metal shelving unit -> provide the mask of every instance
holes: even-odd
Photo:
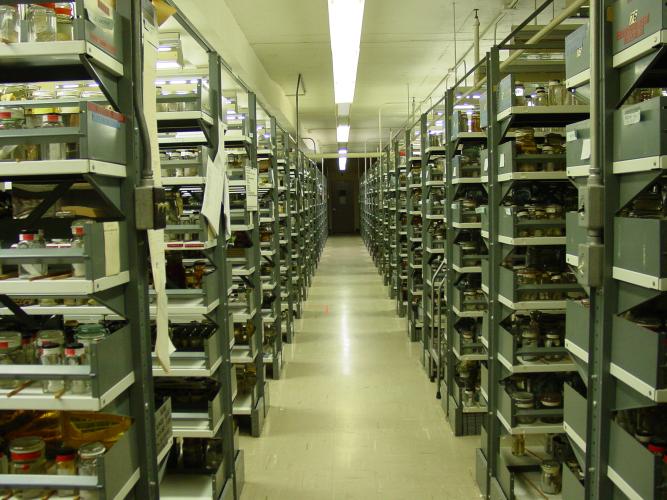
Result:
[[[407,226],[407,300],[408,336],[411,341],[423,341],[422,337],[424,312],[422,307],[423,281],[423,243],[422,239],[423,219],[422,194],[423,190],[422,167],[422,152],[421,119],[405,131],[407,167]]]
[[[3,164],[0,172],[11,207],[3,212],[0,293],[4,334],[20,331],[22,348],[13,351],[0,366],[0,402],[3,410],[59,411],[74,419],[78,412],[98,412],[132,419],[109,444],[94,475],[65,477],[48,474],[1,474],[0,488],[47,496],[59,488],[96,492],[102,498],[157,498],[157,458],[170,443],[167,403],[156,412],[150,374],[150,346],[147,285],[147,233],[136,229],[134,194],[140,180],[142,146],[136,128],[127,126],[137,104],[132,86],[142,87],[142,79],[129,62],[141,56],[142,10],[129,1],[119,1],[109,12],[105,27],[96,23],[86,13],[87,1],[73,1],[73,41],[25,42],[0,45],[0,65],[3,84],[16,84],[14,97],[4,96],[0,108],[7,109],[20,120],[35,114],[24,112],[35,105],[19,93],[24,84],[39,85],[51,91],[62,88],[97,89],[88,97],[70,93],[41,102],[62,120],[60,128],[7,128],[0,131],[0,146],[12,149],[17,156]],[[60,330],[65,343],[83,322],[106,326],[104,338],[86,348],[86,356],[79,365],[39,363],[28,348],[47,330]],[[13,246],[21,233],[49,238],[51,245]],[[72,222],[84,232],[77,244],[70,244]],[[153,29],[150,19],[145,19],[145,29]],[[64,352],[62,342],[50,347]],[[32,192],[32,201],[25,204],[25,196]],[[104,317],[114,314],[113,322]],[[54,154],[68,159],[51,158]]]
[[[157,125],[162,181],[166,187],[172,218],[165,231],[167,274],[168,313],[172,339],[183,338],[170,357],[171,369],[167,370],[154,359],[153,372],[157,392],[172,395],[172,433],[177,439],[170,453],[165,476],[160,485],[160,495],[164,498],[182,498],[184,487],[199,498],[239,498],[243,485],[243,455],[239,450],[232,409],[237,390],[235,373],[230,360],[232,337],[229,290],[232,286],[232,274],[227,252],[224,216],[215,232],[209,227],[211,223],[201,214],[207,189],[221,189],[226,179],[213,179],[213,175],[226,175],[210,166],[218,155],[222,156],[224,166],[224,135],[227,128],[222,88],[224,70],[221,59],[181,11],[177,10],[175,20],[195,43],[184,45],[205,52],[208,57],[208,68],[194,70],[159,70],[157,74]],[[217,464],[202,464],[194,468],[185,458],[195,445],[219,450],[220,459]],[[187,396],[194,391],[193,384],[200,384],[208,394],[200,405],[190,403]],[[198,265],[204,272],[198,289],[187,282],[189,273],[195,274]],[[195,347],[189,339],[200,336],[202,331],[207,332],[201,346]]]
[[[566,92],[560,81],[565,79],[565,61],[554,54],[564,54],[564,35],[575,28],[566,26],[541,43],[526,45],[523,28],[548,6],[547,2],[501,43],[491,49],[486,62],[487,92],[480,97],[481,126],[486,129],[487,147],[481,154],[482,176],[488,195],[488,205],[481,208],[481,235],[489,251],[481,266],[481,285],[488,299],[488,312],[483,313],[481,339],[488,351],[488,363],[482,365],[481,391],[488,406],[488,417],[481,430],[482,446],[477,452],[477,480],[483,493],[492,498],[511,498],[543,469],[566,468],[573,463],[575,455],[565,439],[563,420],[563,399],[567,401],[570,388],[580,386],[575,364],[564,346],[566,324],[571,321],[568,301],[576,301],[586,296],[567,264],[565,242],[572,235],[566,229],[565,213],[577,207],[576,191],[566,178],[566,156],[571,154],[564,127],[587,117],[588,107]],[[501,50],[511,54],[506,61],[500,61]],[[464,101],[453,96],[457,104]],[[475,97],[464,91],[464,97]]]

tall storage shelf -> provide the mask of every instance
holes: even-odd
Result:
[[[278,232],[276,236],[279,242],[279,266],[281,305],[281,330],[284,341],[288,343],[292,342],[294,334],[294,321],[295,315],[294,308],[295,296],[289,272],[292,266],[292,240],[291,236],[292,228],[291,194],[291,180],[288,166],[290,154],[290,138],[288,133],[278,127],[276,138],[277,148],[277,165],[276,186],[278,197]]]
[[[246,424],[249,420],[251,434],[256,437],[260,435],[269,406],[268,397],[268,387],[265,381],[264,346],[264,324],[262,312],[263,296],[261,274],[260,217],[261,200],[259,195],[258,128],[257,114],[258,110],[255,95],[230,74],[223,71],[222,85],[223,111],[227,117],[228,128],[224,138],[228,162],[232,243],[228,250],[228,260],[232,268],[232,298],[230,305],[231,315],[234,331],[234,343],[231,354],[231,361],[235,366],[238,392],[233,405],[233,414],[238,422]],[[264,150],[271,148],[265,144]]]
[[[408,336],[411,341],[422,341],[423,314],[422,304],[423,284],[423,272],[422,263],[423,253],[422,230],[423,225],[422,202],[422,162],[421,139],[421,122],[419,121],[406,131],[405,138],[406,143],[407,171],[407,285],[408,292],[407,297]]]
[[[280,227],[277,138],[277,124],[275,118],[271,118],[266,112],[258,108],[257,134],[259,145],[258,149],[259,181],[258,191],[260,215],[261,280],[262,296],[262,314],[264,333],[264,344],[263,351],[264,363],[269,370],[272,379],[279,379],[282,366],[282,288],[280,277],[280,244],[279,239]]]
[[[423,356],[422,361],[430,379],[439,383],[444,373],[444,366],[439,361],[445,358],[446,347],[445,336],[440,334],[445,331],[447,317],[445,300],[446,290],[444,286],[446,275],[446,216],[445,211],[446,199],[445,186],[446,158],[445,109],[443,100],[422,116],[420,124],[421,149],[423,153],[421,159],[422,195],[422,221],[423,261],[422,265],[423,287]]]
[[[395,238],[396,246],[397,292],[396,299],[397,311],[400,317],[404,317],[407,313],[408,301],[408,207],[408,183],[406,153],[405,131],[400,131],[393,139],[391,145],[394,157],[394,164],[396,169],[395,184],[397,202],[396,217],[396,227]]]
[[[579,462],[566,472],[563,491],[573,498],[660,498],[664,496],[665,474],[663,448],[667,395],[664,375],[665,295],[664,249],[665,137],[665,22],[665,5],[658,2],[603,1],[596,3],[589,22],[566,39],[567,84],[581,94],[591,95],[591,121],[571,124],[568,128],[567,173],[579,189],[579,210],[567,215],[567,257],[589,294],[583,300],[569,302],[565,344],[585,383],[566,391],[564,427]],[[597,192],[601,193],[599,208],[589,202]],[[589,40],[598,40],[596,52]]]
[[[208,56],[208,68],[167,70],[157,68],[157,125],[161,173],[169,206],[165,233],[169,332],[176,350],[171,356],[169,370],[153,359],[153,374],[156,394],[171,397],[172,429],[175,440],[170,452],[165,475],[160,485],[161,498],[181,498],[184,493],[197,491],[198,498],[239,498],[243,482],[243,458],[238,449],[238,432],[232,418],[233,401],[236,396],[236,375],[230,360],[232,337],[230,313],[232,278],[227,253],[224,221],[221,220],[216,236],[201,212],[207,190],[223,184],[225,179],[214,180],[210,164],[220,155],[224,158],[224,143],[218,143],[227,128],[227,115],[223,114],[222,61],[181,12],[177,11],[174,21],[201,45],[185,43],[189,51],[199,50]],[[205,449],[211,460],[196,462],[197,449]],[[185,59],[196,56],[185,51]],[[197,398],[202,402],[193,404],[192,398]]]
[[[87,2],[73,2],[71,39],[46,42],[18,41],[0,45],[0,80],[5,86],[0,111],[12,113],[0,131],[0,144],[4,155],[0,171],[9,208],[3,212],[0,262],[4,271],[0,284],[3,361],[0,365],[0,409],[7,427],[16,429],[2,436],[3,449],[17,445],[14,434],[25,434],[26,420],[41,418],[49,435],[38,436],[49,445],[49,463],[53,461],[52,451],[64,445],[77,447],[99,439],[86,432],[80,441],[70,439],[73,425],[84,429],[91,420],[106,424],[103,453],[91,475],[73,475],[66,478],[47,473],[46,465],[33,473],[0,474],[0,491],[10,499],[29,491],[31,495],[47,496],[59,489],[99,493],[100,498],[158,498],[156,455],[170,444],[168,402],[155,406],[150,381],[150,343],[148,319],[146,234],[136,229],[134,195],[142,166],[134,153],[139,144],[139,134],[131,127],[134,105],[133,85],[142,86],[141,75],[134,74],[129,60],[140,55],[141,11],[128,1],[119,1],[111,8],[105,27],[95,24],[86,12]],[[158,443],[153,430],[157,425],[164,429]],[[36,109],[33,91],[45,98]],[[94,335],[97,340],[83,344],[74,342]]]
[[[447,93],[449,124],[446,136],[447,147],[446,193],[445,214],[447,223],[446,236],[446,290],[447,304],[446,333],[447,343],[445,380],[446,394],[442,396],[447,408],[448,419],[455,435],[472,435],[480,433],[483,416],[487,411],[482,382],[483,364],[487,359],[485,340],[483,333],[487,308],[487,301],[483,291],[482,260],[487,252],[482,236],[482,218],[479,208],[487,205],[487,193],[483,186],[486,170],[485,155],[486,137],[480,126],[480,91],[470,94],[465,82],[473,77],[474,69]]]
[[[581,98],[565,91],[565,61],[553,55],[564,52],[564,35],[577,27],[565,27],[547,41],[514,53],[527,36],[519,28],[504,41],[491,49],[486,65],[487,91],[481,97],[481,125],[487,132],[487,149],[481,154],[482,174],[488,194],[488,205],[481,209],[481,234],[489,254],[482,263],[482,287],[488,298],[488,312],[483,315],[481,336],[488,350],[488,364],[482,367],[481,387],[488,405],[488,419],[482,429],[482,447],[477,453],[477,476],[480,488],[492,498],[511,498],[530,487],[529,482],[545,471],[559,471],[577,462],[564,434],[564,406],[570,398],[570,389],[581,385],[574,361],[564,346],[566,324],[571,321],[568,301],[579,301],[585,295],[566,259],[566,240],[572,236],[564,214],[577,208],[576,190],[567,179],[566,158],[570,156],[570,143],[566,141],[566,126],[588,117],[588,107]],[[501,63],[499,56],[501,50],[508,50],[511,58]],[[476,97],[464,91],[464,98]]]
[[[387,168],[387,175],[385,192],[387,200],[387,206],[386,210],[387,238],[386,244],[387,248],[388,271],[388,286],[389,298],[396,299],[398,294],[400,281],[398,265],[397,215],[399,195],[397,187],[398,179],[398,172],[394,149],[390,143],[385,148],[383,152]]]

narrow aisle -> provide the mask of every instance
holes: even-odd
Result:
[[[390,300],[360,237],[331,237],[328,242],[306,303],[303,319],[297,322],[296,342],[285,346],[285,369],[281,380],[270,382],[271,408],[262,436],[258,438],[243,437],[241,443],[246,459],[246,481],[243,500],[398,499],[472,499],[480,497],[474,481],[474,449],[479,446],[479,436],[454,438],[435,397],[435,385],[429,382],[419,361],[419,344],[411,344],[407,338],[405,320],[395,316],[394,301]]]

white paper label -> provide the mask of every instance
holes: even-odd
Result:
[[[451,206],[452,209],[455,210],[457,209],[457,205],[456,203],[452,203]]]
[[[506,207],[505,210],[506,215],[510,216],[512,211],[510,207]]]
[[[576,140],[577,138],[577,134],[576,130],[570,130],[572,131],[568,131],[566,135],[566,142],[572,142]]]
[[[500,155],[499,164],[499,168],[503,168],[505,165],[505,157],[504,153]]]
[[[120,245],[119,222],[103,222],[104,234],[105,260],[105,276],[113,276],[120,273]]]
[[[625,126],[636,124],[640,122],[641,120],[641,111],[639,110],[634,110],[636,111],[626,112],[623,115],[623,121]]]
[[[457,168],[459,167],[454,167],[453,170],[453,177],[457,177]]]
[[[488,158],[487,156],[484,160],[484,164],[483,168],[485,172],[488,171]]]
[[[258,201],[257,192],[258,182],[257,171],[250,166],[246,166],[245,170],[246,182],[246,195],[247,211],[258,211]]]
[[[582,160],[586,160],[590,158],[591,152],[590,143],[590,139],[587,138],[582,141],[582,148],[580,158]]]

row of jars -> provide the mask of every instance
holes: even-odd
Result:
[[[663,218],[667,217],[667,178],[661,177],[658,182],[647,188],[630,201],[619,213],[619,216],[637,218]]]
[[[61,476],[65,475],[98,476],[98,459],[104,455],[107,450],[104,444],[98,441],[84,444],[77,448],[67,447],[59,449],[51,459],[47,458],[45,441],[41,437],[33,436],[26,436],[14,439],[9,444],[9,457],[0,452],[0,474],[37,474],[42,475],[51,474]],[[54,493],[38,488],[10,492],[0,487],[0,494],[9,496],[16,495],[23,499],[42,498],[49,498]],[[57,495],[63,497],[72,497],[77,496],[82,500],[93,500],[101,497],[96,490],[70,490],[62,489],[57,491]]]
[[[534,312],[530,316],[518,315],[512,315],[509,330],[515,337],[517,347],[522,349],[551,348],[555,350],[562,349],[564,345],[564,317],[556,315],[550,315]],[[565,352],[552,352],[545,354],[528,353],[517,356],[521,363],[536,363],[541,361],[550,362],[557,362],[565,359]]]
[[[551,106],[574,105],[579,103],[574,92],[568,92],[565,85],[559,80],[551,80],[547,83],[532,83],[527,85],[520,81],[514,81],[514,96],[513,105],[518,106]]]
[[[35,334],[11,330],[0,331],[0,364],[6,365],[23,364],[39,364],[47,366],[62,365],[78,366],[90,364],[90,357],[93,346],[103,340],[110,332],[104,325],[97,323],[77,325],[72,334],[66,335],[64,330],[60,329],[39,330]],[[74,394],[87,394],[91,392],[91,384],[89,379],[43,379],[42,384],[42,389],[44,393],[61,395],[67,392]],[[21,385],[21,380],[7,378],[0,378],[0,386],[4,389],[15,389]]]
[[[196,165],[180,166],[170,166],[168,163],[172,161],[177,162],[185,161],[194,163],[202,161],[200,148],[180,148],[176,149],[160,149],[161,172],[163,177],[183,177],[196,176],[200,174],[200,167]]]
[[[169,329],[169,335],[172,342],[177,351],[186,352],[205,352],[206,341],[217,331],[217,327],[214,323],[195,321],[191,322],[182,324],[170,324]],[[157,332],[155,324],[151,324],[151,335],[152,345],[155,346]]]
[[[181,439],[174,439],[169,455],[167,467],[171,469],[176,469],[181,468],[198,471],[205,470],[214,473],[223,461],[223,439],[187,438]]]
[[[24,250],[36,249],[59,248],[71,248],[84,249],[84,238],[86,230],[86,225],[93,222],[86,220],[76,220],[71,225],[72,239],[51,239],[49,242],[45,239],[43,230],[33,229],[21,231],[17,243],[12,244],[12,248]],[[62,264],[52,265],[37,260],[34,262],[18,264],[16,273],[19,279],[33,279],[42,277],[57,271],[65,274],[69,273],[72,277],[79,278],[84,278],[86,275],[86,264],[83,262],[78,262],[68,265],[64,268]]]
[[[198,260],[193,262],[185,261],[182,252],[166,252],[166,267],[167,289],[179,290],[188,289],[201,289],[203,285],[203,280],[205,276],[215,271],[215,267],[211,265],[205,260]]]
[[[9,5],[0,5],[0,43],[18,43],[22,41],[37,42],[70,41],[74,39],[74,29],[73,24],[74,2],[54,2],[50,3],[38,3],[19,6]]]
[[[78,143],[50,142],[42,144],[17,144],[0,146],[0,161],[57,161],[78,158]],[[25,125],[30,124],[32,128],[48,129],[65,127],[64,117],[68,117],[68,126],[73,126],[72,122],[78,125],[78,114],[69,114],[49,113],[29,115],[29,119],[24,114],[24,110],[17,108],[0,108],[0,135],[4,131],[22,129]]]
[[[154,380],[155,396],[162,400],[171,398],[172,412],[208,412],[209,401],[213,400],[220,390],[220,383],[214,379],[202,377],[190,377],[186,378],[176,377],[160,377]]]

